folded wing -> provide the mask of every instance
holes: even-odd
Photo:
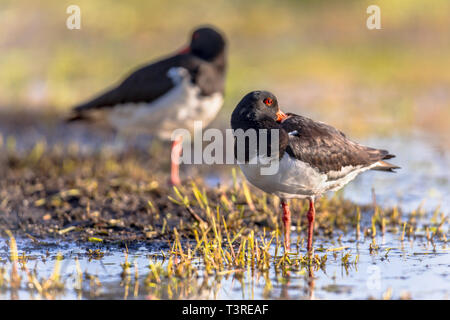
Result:
[[[339,179],[348,174],[352,171],[367,168],[380,170],[391,171],[397,167],[382,160],[389,159],[395,157],[386,150],[372,148],[361,145],[350,140],[340,131],[330,126],[320,122],[316,122],[308,118],[293,114],[288,114],[289,117],[281,124],[283,129],[289,133],[289,142],[286,151],[289,155],[303,162],[307,163],[321,172],[327,175],[330,180]]]
[[[180,67],[186,69],[194,78],[198,70],[199,64],[199,59],[189,55],[177,55],[169,58],[141,68],[134,72],[116,87],[101,94],[95,98],[74,108],[71,116],[68,121],[78,120],[80,119],[89,118],[90,111],[133,103],[138,103],[143,102],[150,103],[170,91],[176,84],[176,80],[171,77],[169,73],[169,69]]]

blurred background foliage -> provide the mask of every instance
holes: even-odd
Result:
[[[91,97],[103,89],[116,83],[135,68],[181,48],[188,41],[190,32],[198,25],[213,24],[225,32],[229,42],[229,65],[226,92],[226,104],[216,121],[217,125],[227,126],[230,112],[243,95],[252,89],[268,89],[276,94],[285,110],[299,113],[328,122],[352,134],[363,135],[369,127],[371,133],[382,133],[405,129],[419,128],[441,132],[443,137],[448,137],[450,110],[450,0],[323,1],[265,0],[230,0],[208,1],[155,0],[147,1],[80,0],[72,1],[50,0],[33,1],[19,0],[0,0],[0,109],[4,111],[28,109],[66,113],[71,106]],[[366,29],[367,7],[375,3],[381,7],[381,30]],[[66,29],[67,7],[76,3],[81,9],[81,30]]]

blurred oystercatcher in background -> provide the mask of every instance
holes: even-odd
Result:
[[[202,121],[205,127],[213,120],[223,104],[223,100],[226,64],[226,42],[224,36],[218,31],[211,27],[200,27],[193,32],[189,46],[171,56],[141,68],[131,74],[117,86],[96,97],[92,100],[75,107],[68,121],[85,120],[105,124],[125,134],[148,133],[155,135],[164,140],[170,140],[174,129],[187,129],[192,133],[194,126],[194,121]],[[180,183],[178,163],[182,149],[182,136],[177,136],[172,144],[171,182],[176,185]]]
[[[315,213],[314,198],[328,191],[337,191],[361,173],[368,170],[392,171],[398,167],[383,160],[395,157],[386,150],[370,148],[351,141],[341,131],[321,122],[316,122],[308,118],[290,113],[284,114],[279,108],[277,99],[272,93],[265,91],[252,91],[242,99],[233,112],[231,118],[231,125],[233,130],[241,129],[245,132],[250,129],[258,130],[263,129],[279,129],[278,148],[270,146],[270,134],[267,135],[267,148],[260,148],[261,142],[259,136],[257,143],[252,145],[243,139],[245,145],[237,145],[239,140],[235,138],[235,151],[239,152],[239,148],[245,152],[245,158],[238,164],[246,177],[252,184],[266,192],[276,195],[280,197],[283,210],[283,219],[285,238],[285,247],[288,251],[290,244],[290,229],[291,223],[290,212],[287,200],[293,198],[305,198],[309,199],[308,223],[308,236],[307,249],[311,252]],[[268,159],[279,160],[278,169],[274,175],[263,175],[261,169]],[[250,163],[252,159],[258,161],[254,164]]]

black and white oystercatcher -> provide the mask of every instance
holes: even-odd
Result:
[[[317,122],[302,116],[290,113],[284,114],[280,109],[276,98],[272,93],[265,91],[252,91],[242,99],[233,112],[231,118],[231,125],[236,134],[236,130],[241,129],[245,132],[252,129],[258,132],[262,129],[278,129],[278,146],[270,146],[271,139],[269,133],[265,143],[268,147],[261,147],[262,138],[258,138],[257,143],[252,144],[248,141],[235,139],[235,152],[239,153],[239,148],[244,156],[239,164],[241,169],[248,180],[254,185],[264,191],[280,197],[283,210],[283,219],[286,250],[290,244],[290,212],[287,200],[293,198],[305,198],[309,200],[308,223],[308,236],[307,249],[311,252],[315,212],[314,199],[328,191],[335,191],[341,188],[362,172],[369,170],[392,171],[398,167],[383,160],[395,157],[386,150],[370,148],[351,141],[341,131],[321,122]],[[268,159],[278,160],[278,170],[273,174],[263,174],[261,168],[266,165]]]
[[[131,74],[117,86],[109,90],[90,101],[75,107],[71,116],[67,121],[86,120],[104,123],[125,134],[144,133],[149,133],[157,136],[164,140],[170,140],[174,129],[187,129],[192,132],[196,121],[202,121],[204,126],[208,125],[215,117],[223,104],[223,99],[226,65],[226,42],[222,34],[211,27],[201,27],[193,32],[190,44],[184,49],[171,56],[139,69]],[[171,183],[176,184],[180,183],[178,162],[182,148],[182,137],[178,136],[172,143]]]

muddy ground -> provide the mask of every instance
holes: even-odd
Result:
[[[142,139],[123,144],[113,133],[80,126],[67,126],[62,120],[64,116],[44,115],[37,117],[29,113],[21,115],[2,115],[0,123],[2,130],[0,149],[0,228],[12,230],[15,235],[26,235],[33,238],[59,238],[67,240],[114,242],[146,241],[171,239],[174,227],[184,236],[193,237],[193,230],[203,221],[211,228],[211,212],[219,211],[225,217],[230,230],[244,232],[281,229],[279,200],[246,184],[238,169],[231,166],[205,166],[183,165],[181,169],[183,184],[179,189],[181,198],[168,182],[170,151],[167,143]],[[357,206],[337,194],[332,198],[321,198],[317,203],[316,233],[326,236],[334,235],[335,231],[357,228]],[[299,231],[305,231],[307,202],[295,199],[291,204],[293,226]],[[398,211],[386,209],[390,218],[383,222],[396,226],[400,219]],[[370,219],[374,211],[373,205],[360,206],[363,219]],[[206,198],[201,201],[195,194],[196,189]],[[376,222],[381,226],[382,220],[378,217]],[[184,201],[190,202],[187,207]]]

